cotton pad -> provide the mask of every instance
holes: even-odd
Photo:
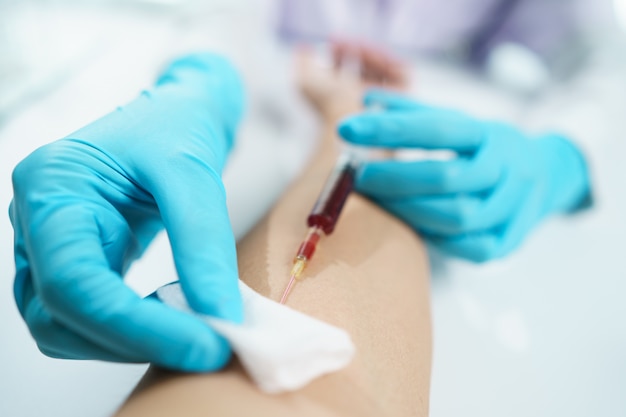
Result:
[[[160,300],[174,308],[198,316],[218,333],[228,340],[247,373],[259,388],[266,393],[277,393],[296,390],[304,386],[317,377],[341,369],[349,364],[355,353],[355,348],[347,332],[341,329],[299,312],[260,295],[239,280],[239,287],[242,295],[244,310],[244,323],[236,324],[196,313],[189,307],[179,284],[175,283],[159,288],[157,294]]]

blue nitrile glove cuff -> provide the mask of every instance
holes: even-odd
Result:
[[[236,128],[242,116],[244,107],[244,89],[239,74],[230,62],[221,57],[211,53],[194,53],[177,59],[170,63],[164,72],[159,76],[155,86],[159,91],[168,91],[173,90],[178,97],[184,97],[197,100],[207,105],[207,113],[220,116],[228,151],[231,149],[234,141]],[[214,77],[217,72],[220,77]]]
[[[107,153],[134,155],[144,155],[146,145],[136,139],[138,133],[152,142],[152,146],[159,147],[168,146],[167,142],[176,141],[181,134],[187,135],[191,138],[195,137],[196,156],[200,157],[220,175],[233,144],[239,122],[243,114],[244,102],[243,86],[235,69],[229,62],[220,56],[208,53],[199,53],[185,56],[174,60],[159,77],[154,88],[144,91],[138,98],[91,124],[71,134],[67,138],[90,142],[97,138],[100,143],[107,142]],[[135,140],[119,140],[125,137],[135,137]],[[125,169],[132,170],[136,167],[126,166]]]

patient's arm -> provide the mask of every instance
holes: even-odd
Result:
[[[303,280],[296,285],[287,302],[289,306],[345,329],[349,332],[357,348],[356,358],[346,369],[317,379],[300,391],[278,395],[264,395],[252,384],[236,361],[219,373],[196,375],[172,373],[152,368],[119,412],[119,416],[308,416],[422,416],[428,413],[431,349],[428,271],[424,247],[413,232],[405,225],[360,196],[351,195],[334,233],[322,240],[317,252],[305,271]],[[334,163],[337,151],[334,132],[335,118],[358,105],[344,94],[342,105],[322,112],[326,117],[319,151],[309,168],[251,233],[240,242],[238,249],[240,276],[250,286],[263,295],[278,301],[287,283],[294,253],[306,232],[305,218]]]

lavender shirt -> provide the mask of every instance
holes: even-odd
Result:
[[[404,53],[424,53],[447,54],[462,51],[468,59],[480,63],[491,48],[502,42],[513,42],[526,46],[548,61],[565,49],[572,49],[579,42],[582,33],[586,33],[600,21],[607,18],[606,12],[611,6],[610,0],[348,0],[278,0],[280,4],[279,30],[282,37],[289,40],[326,40],[330,35],[362,39]]]

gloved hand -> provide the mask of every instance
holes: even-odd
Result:
[[[512,127],[501,123],[479,121],[457,112],[428,107],[391,93],[372,91],[365,96],[365,106],[380,104],[386,111],[365,113],[345,119],[337,129],[344,139],[355,144],[387,148],[411,148],[455,150],[459,157],[451,160],[398,161],[392,160],[367,163],[357,181],[357,189],[422,233],[435,246],[447,252],[473,261],[480,262],[502,257],[515,249],[535,225],[549,214],[574,210],[588,198],[590,191],[586,162],[576,147],[565,138],[552,134],[531,138]]]
[[[196,54],[177,59],[161,76],[153,89],[142,93],[137,99],[63,139],[38,149],[19,164],[13,174],[14,197],[10,209],[11,221],[15,230],[16,277],[14,287],[17,305],[41,351],[51,357],[132,362],[151,362],[164,367],[187,371],[204,371],[217,369],[226,363],[230,355],[229,345],[197,318],[166,306],[153,298],[142,299],[123,283],[122,277],[132,262],[141,255],[155,235],[164,227],[168,233],[179,279],[189,303],[196,311],[236,322],[242,320],[234,237],[230,226],[221,174],[243,107],[242,87],[235,71],[223,58],[209,54]]]

